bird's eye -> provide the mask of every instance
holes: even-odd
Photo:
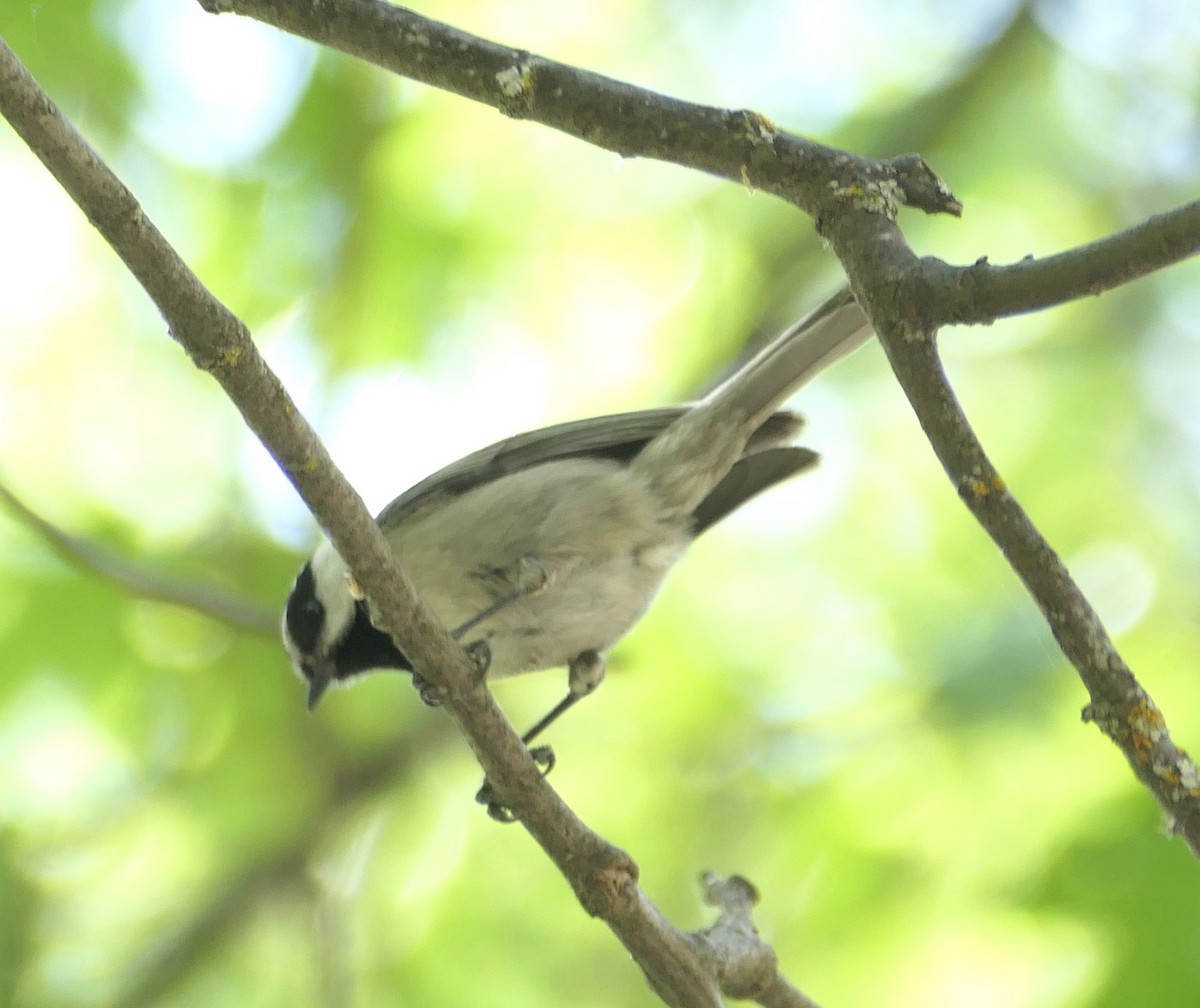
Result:
[[[313,653],[325,624],[325,607],[317,597],[311,564],[306,564],[299,574],[288,599],[285,611],[286,637],[290,639],[298,651],[305,654]]]

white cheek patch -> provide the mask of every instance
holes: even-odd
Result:
[[[344,635],[353,621],[357,600],[363,597],[362,589],[330,542],[326,539],[316,549],[311,560],[316,597],[325,608],[325,624],[319,643],[318,654],[328,655]]]

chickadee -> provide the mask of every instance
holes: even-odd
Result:
[[[816,453],[791,444],[804,423],[796,413],[778,411],[781,403],[820,371],[864,343],[872,331],[849,289],[843,289],[775,340],[705,398],[695,403],[569,422],[511,437],[460,459],[415,485],[388,505],[376,518],[390,545],[423,598],[460,639],[478,626],[476,653],[490,656],[486,674],[495,678],[556,666],[569,668],[568,697],[524,737],[529,740],[564,709],[595,688],[604,675],[603,653],[626,634],[646,611],[666,575],[695,537],[763,490],[816,464]],[[310,709],[330,686],[372,669],[414,670],[389,635],[373,626],[370,603],[330,541],[323,541],[298,575],[287,602],[282,625],[283,642],[296,671],[307,681]]]

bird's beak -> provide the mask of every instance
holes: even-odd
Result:
[[[307,703],[308,709],[312,711],[327,689],[332,679],[332,671],[330,665],[326,662],[315,662],[310,664],[306,664],[304,668],[304,675],[309,684]]]

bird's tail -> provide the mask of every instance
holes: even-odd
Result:
[[[704,398],[705,404],[726,398],[737,405],[752,427],[757,428],[792,395],[820,372],[852,352],[868,340],[874,331],[848,286],[832,296],[789,328]]]
[[[775,412],[796,391],[822,370],[863,344],[872,333],[869,321],[847,287],[826,301],[786,331],[706,397],[695,404],[646,445],[631,463],[631,470],[645,480],[661,504],[663,513],[676,519],[692,521],[707,498],[749,450],[754,453],[789,442],[802,426],[799,417]],[[718,508],[724,514],[734,503]]]

